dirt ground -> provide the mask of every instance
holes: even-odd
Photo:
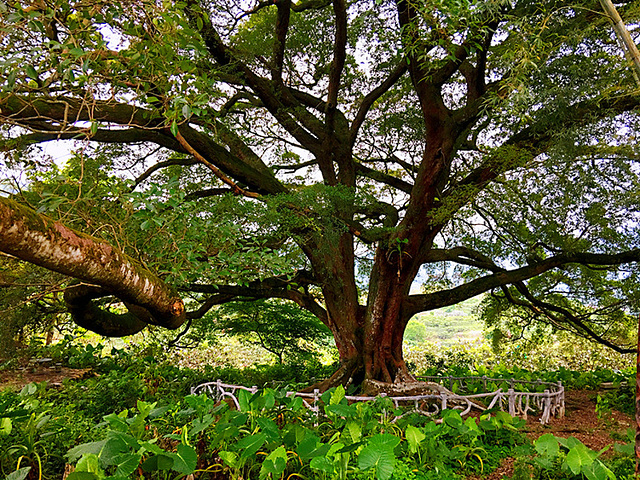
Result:
[[[595,410],[597,395],[597,391],[575,390],[567,390],[565,394],[565,417],[561,419],[552,418],[550,424],[545,426],[539,423],[539,418],[533,417],[528,418],[525,431],[528,437],[534,440],[546,433],[551,433],[556,436],[566,438],[573,436],[592,449],[598,451],[608,445],[612,445],[616,441],[611,437],[614,432],[617,438],[626,438],[626,429],[635,425],[633,417],[614,410],[611,412],[611,416],[602,420],[598,418]],[[498,469],[486,476],[470,476],[467,480],[500,480],[505,476],[512,477],[514,467],[512,458],[506,458]]]
[[[593,391],[572,390],[565,392],[565,417],[561,419],[552,419],[550,425],[541,425],[537,417],[529,417],[525,429],[527,435],[533,440],[546,433],[551,433],[560,437],[565,437],[573,436],[590,448],[598,451],[615,442],[610,433],[618,433],[620,438],[624,438],[628,427],[635,425],[634,418],[614,410],[609,418],[601,420],[597,417],[595,409],[596,404],[597,392]],[[25,385],[32,382],[37,383],[46,381],[52,386],[59,386],[64,379],[78,379],[92,375],[90,369],[74,369],[54,366],[26,365],[14,371],[0,372],[0,389],[9,388],[20,389]],[[505,476],[510,477],[513,473],[513,459],[505,459],[501,466],[489,475],[468,477],[468,480],[500,480]]]
[[[91,374],[91,369],[76,369],[52,366],[53,367],[34,365],[26,365],[15,370],[7,371],[0,371],[0,390],[7,388],[18,390],[30,383],[48,382],[49,386],[57,386],[61,385],[64,379],[79,379]]]

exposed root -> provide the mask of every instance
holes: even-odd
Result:
[[[333,387],[340,385],[346,388],[351,385],[359,385],[362,381],[364,377],[364,368],[362,364],[359,360],[355,359],[344,363],[340,367],[332,376],[325,380],[316,383],[302,390],[305,393],[310,393],[317,389],[321,392],[323,392]]]

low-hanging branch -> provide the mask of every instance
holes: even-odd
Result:
[[[135,260],[101,239],[73,230],[10,199],[0,197],[0,251],[37,265],[81,280],[89,284],[72,288],[66,296],[72,314],[78,323],[94,331],[113,336],[128,335],[142,328],[148,323],[172,329],[178,328],[186,319],[184,304],[175,291],[157,276]],[[113,294],[127,305],[129,312],[124,317],[101,313],[91,300]]]

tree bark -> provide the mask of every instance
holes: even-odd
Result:
[[[0,198],[0,251],[37,265],[81,280],[90,284],[73,287],[65,293],[65,299],[75,321],[85,328],[108,336],[122,336],[134,333],[151,324],[173,329],[182,325],[186,318],[184,303],[172,288],[138,262],[104,241],[71,229],[8,198]],[[113,295],[124,302],[130,312],[119,315],[101,309],[92,301],[96,298]]]

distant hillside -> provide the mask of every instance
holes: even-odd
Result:
[[[427,341],[435,342],[445,345],[453,344],[459,341],[473,341],[483,335],[484,324],[478,319],[477,310],[482,298],[478,296],[456,305],[428,312],[421,313],[413,317],[408,323],[405,335],[405,341],[410,344],[417,344]]]

